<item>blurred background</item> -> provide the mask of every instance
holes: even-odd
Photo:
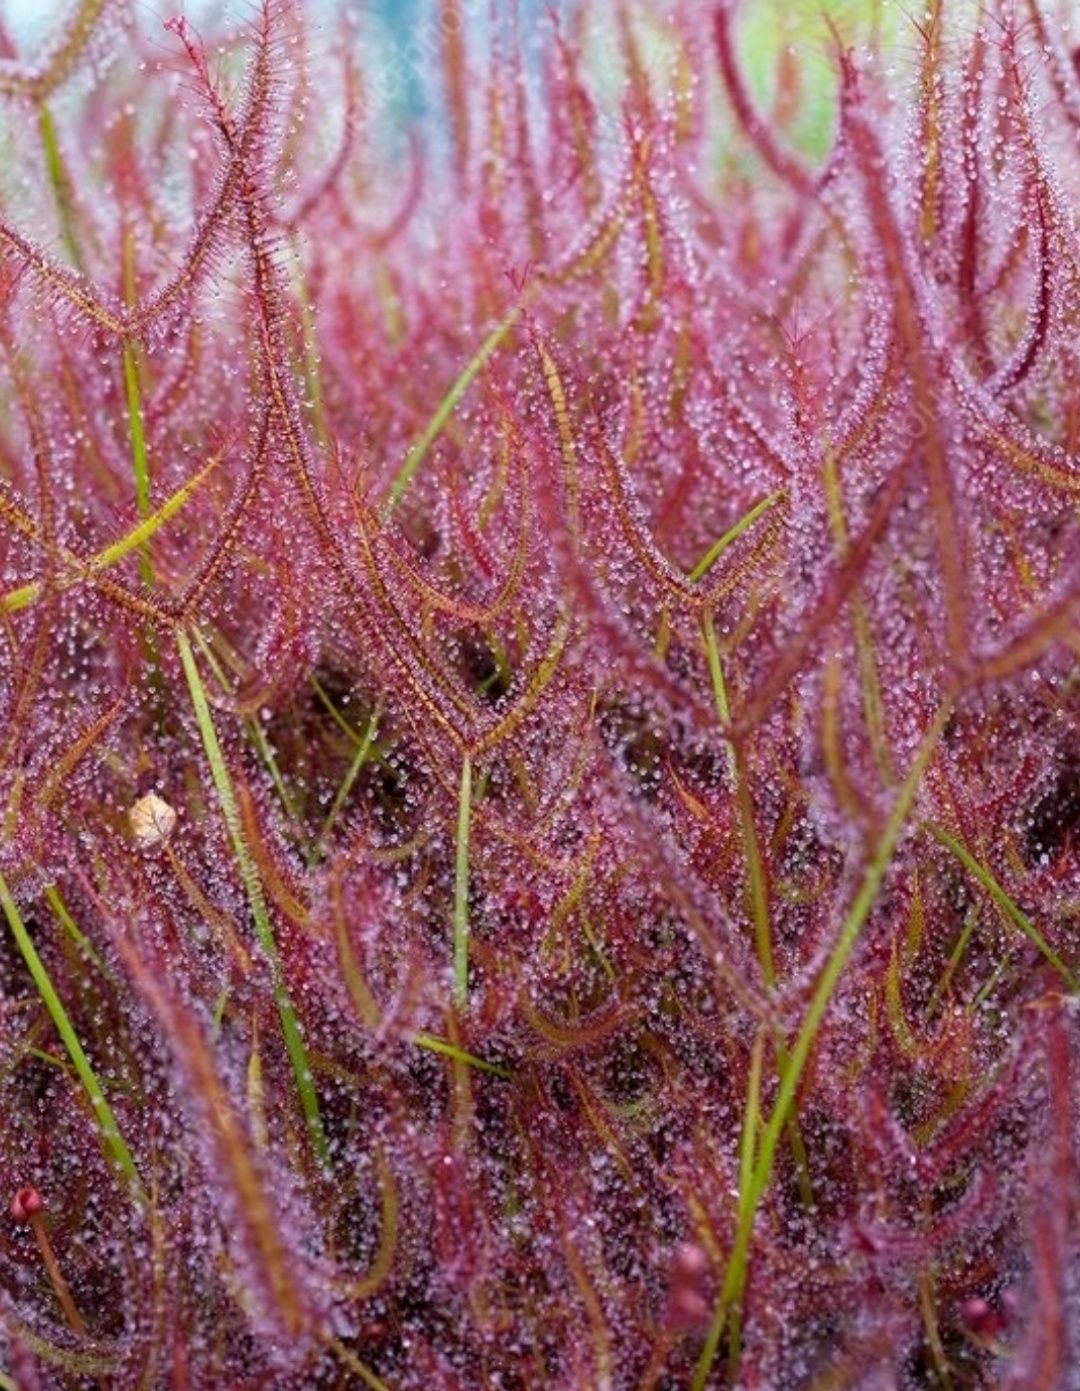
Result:
[[[515,7],[510,0],[302,0],[303,10],[312,22],[313,38],[339,50],[344,39],[339,17],[347,17],[355,43],[365,86],[366,122],[377,139],[396,140],[418,115],[443,109],[444,17],[455,8],[462,18],[468,50],[483,63],[492,11],[506,36]],[[914,15],[922,6],[907,9],[905,0],[741,0],[736,17],[737,40],[745,76],[757,102],[768,111],[789,54],[800,70],[799,115],[790,134],[810,158],[822,156],[830,144],[835,115],[835,66],[826,16],[835,22],[846,43],[865,39],[871,29],[896,41],[895,53],[903,70],[906,51],[914,46]],[[614,6],[607,0],[590,0],[584,40],[594,94],[616,140],[619,132],[624,76]],[[153,42],[160,36],[163,57],[168,54],[162,24],[181,13],[205,33],[251,21],[254,0],[130,0],[141,30]],[[28,57],[74,0],[0,0],[0,19],[22,52]],[[653,3],[635,5],[635,31],[645,65],[658,72],[669,67],[672,55],[663,30],[664,5]],[[539,49],[552,12],[570,12],[576,0],[515,0],[527,70],[536,73],[539,65],[528,58]],[[691,0],[700,6],[703,36],[711,32],[713,0]],[[543,112],[542,94],[533,110]]]

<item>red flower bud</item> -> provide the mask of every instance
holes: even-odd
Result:
[[[43,1209],[43,1200],[38,1190],[31,1186],[26,1186],[17,1190],[10,1202],[10,1214],[15,1221],[28,1224]]]
[[[1003,1313],[981,1298],[975,1297],[966,1301],[962,1308],[963,1318],[970,1331],[978,1338],[990,1340],[1000,1337],[1006,1330],[1007,1320]]]

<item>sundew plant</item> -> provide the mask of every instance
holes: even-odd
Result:
[[[1072,0],[869,0],[820,12],[771,0],[569,0],[559,7],[436,0],[415,42],[392,36],[376,6],[255,0],[234,16],[75,0],[26,52],[0,28],[0,1389],[368,1388],[372,1391],[1063,1391],[1080,1386],[1077,991],[1080,986],[1080,17]]]

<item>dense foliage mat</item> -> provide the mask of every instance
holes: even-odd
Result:
[[[554,13],[442,0],[408,56],[363,4],[314,24],[311,6],[267,0],[213,34],[107,0],[77,0],[30,57],[0,32],[0,1011],[0,1387],[669,1390],[677,1388],[1063,1388],[1080,1385],[1076,1043],[1080,797],[1080,68],[1067,0],[934,1],[914,18],[872,2],[809,21],[781,2],[585,0]],[[421,68],[428,114],[402,118]]]

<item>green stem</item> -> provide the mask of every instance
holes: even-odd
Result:
[[[136,352],[133,344],[125,344],[123,351],[123,362],[126,400],[129,416],[133,471],[136,488],[137,515],[142,519],[150,516],[150,491],[148,458]]]
[[[349,767],[332,803],[311,855],[310,862],[314,863],[320,856],[341,811],[364,765],[368,759],[377,731],[380,710],[376,708],[372,713],[360,743],[356,748]]]
[[[273,992],[279,1015],[282,1032],[312,1144],[320,1163],[326,1163],[328,1146],[320,1115],[311,1067],[297,1016],[283,978],[278,950],[261,881],[244,836],[236,795],[215,729],[205,689],[186,632],[178,628],[176,635],[177,647],[190,691],[197,722],[221,809],[232,844],[253,918],[257,937],[270,966]]]
[[[415,1045],[433,1053],[444,1056],[505,1080],[512,1080],[513,1074],[507,1069],[499,1065],[492,1063],[435,1036],[425,1033],[419,1033],[412,1036],[412,1041]]]
[[[783,497],[783,491],[778,491],[761,500],[742,517],[713,544],[689,574],[688,578],[694,583],[698,583],[705,576],[728,547],[737,539],[761,516]]]
[[[833,994],[873,906],[923,776],[949,712],[945,706],[928,731],[886,823],[877,846],[864,873],[863,880],[820,977],[782,1077],[775,1104],[763,1132],[752,1181],[741,1197],[736,1232],[714,1323],[695,1372],[691,1391],[704,1391],[728,1311],[740,1308],[747,1272],[749,1248],[758,1206],[771,1178],[778,1142],[794,1107],[796,1092]]]
[[[724,740],[739,811],[747,869],[747,888],[758,956],[766,986],[771,989],[776,983],[775,963],[772,949],[766,877],[756,826],[753,802],[745,760],[740,751],[730,740]],[[713,687],[716,710],[721,721],[726,724],[730,722],[730,708],[712,613],[705,612],[702,621],[703,638]]]
[[[727,726],[730,722],[730,708],[712,613],[706,612],[702,618],[702,634],[713,691],[715,708],[722,723]],[[729,771],[734,782],[737,777],[735,748],[732,742],[725,738],[724,745]]]
[[[52,187],[60,219],[62,236],[68,252],[78,271],[85,273],[85,267],[77,235],[70,181],[63,161],[55,126],[49,107],[42,101],[38,111],[39,130],[43,144],[49,181]]]
[[[146,522],[151,516],[150,472],[141,396],[138,356],[135,344],[127,341],[121,349],[137,513],[141,521]],[[157,633],[153,627],[147,627],[144,636],[144,647],[149,667],[150,683],[156,698],[156,724],[159,730],[164,726],[166,700],[160,665]],[[153,589],[155,585],[154,569],[148,545],[144,543],[138,547],[138,566],[140,578],[147,588]],[[131,236],[125,232],[124,248],[126,279],[132,279]],[[133,285],[129,284],[129,300],[132,296]]]
[[[67,934],[77,947],[93,964],[106,979],[111,981],[112,977],[106,965],[89,940],[75,922],[55,884],[45,885],[45,896],[57,919]]]
[[[729,770],[735,790],[747,869],[747,891],[755,935],[756,948],[764,982],[771,991],[777,980],[771,937],[771,927],[766,875],[756,828],[755,812],[748,769],[743,754],[730,740],[725,740]],[[718,717],[727,725],[730,721],[730,708],[712,613],[706,612],[702,619],[702,631]],[[787,1128],[802,1201],[808,1209],[813,1203],[813,1192],[807,1152],[798,1117],[793,1114],[789,1119]],[[774,1033],[774,1045],[781,1076],[789,1063],[787,1041],[777,1029]],[[759,515],[772,500],[767,499],[753,511]],[[726,535],[731,536],[741,524]]]
[[[137,515],[143,521],[151,516],[150,475],[136,351],[133,344],[127,343],[123,349],[123,366],[126,400],[128,411],[133,473],[135,485]],[[152,564],[146,548],[141,546],[139,562],[141,579],[149,586],[153,586],[154,580]]]
[[[469,847],[472,783],[472,770],[471,757],[467,754],[463,758],[458,817],[453,928],[454,999],[459,1008],[466,1008],[468,1000],[468,957],[469,935],[468,899],[469,879]]]
[[[57,587],[62,590],[74,584],[82,582],[115,565],[133,550],[143,547],[163,525],[185,506],[194,493],[216,468],[221,459],[219,455],[168,498],[158,510],[120,538],[85,561],[71,552],[61,551],[70,573],[62,572],[57,578]],[[17,612],[37,602],[43,593],[43,584],[34,582],[0,595],[0,611]]]
[[[346,1367],[351,1371],[372,1391],[391,1391],[386,1383],[342,1343],[336,1339],[330,1338],[329,1345]]]
[[[5,878],[0,872],[0,905],[39,994],[63,1043],[91,1104],[103,1140],[116,1165],[126,1180],[137,1202],[145,1204],[146,1196],[132,1156],[91,1064],[71,1023],[70,1019],[23,921]]]
[[[257,714],[246,719],[246,725],[257,751],[265,766],[288,818],[293,825],[297,824],[300,818],[293,798],[282,774],[272,747]],[[211,645],[197,629],[195,635],[197,643],[221,690],[225,695],[232,696],[233,691],[228,678]]]
[[[759,1031],[752,1048],[747,1094],[747,1101],[740,1145],[739,1194],[748,1193],[753,1177],[758,1133],[760,1126],[760,1093],[765,1037],[764,1032]],[[741,1311],[736,1307],[732,1312],[731,1328],[729,1334],[729,1355],[736,1368],[740,1356],[741,1340]],[[724,1324],[726,1312],[721,1305],[717,1310],[709,1336],[718,1338]]]
[[[1023,933],[1037,948],[1062,979],[1073,994],[1080,994],[1080,983],[1028,917],[1000,885],[989,870],[977,861],[962,843],[934,824],[926,823],[926,829],[963,864],[989,895],[1003,916]]]
[[[475,355],[452,384],[420,438],[411,446],[404,462],[392,484],[385,511],[388,516],[401,500],[430,449],[448,423],[461,400],[477,377],[519,320],[529,299],[535,295],[535,290],[509,312],[489,334]]]
[[[944,970],[933,991],[927,1006],[927,1017],[940,1006],[966,951],[978,918],[978,905],[973,905],[966,917]]]

